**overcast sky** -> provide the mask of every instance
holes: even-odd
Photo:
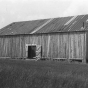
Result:
[[[0,0],[0,28],[1,28],[13,22],[18,21],[25,21],[39,19],[50,18],[57,17],[68,16],[73,15],[88,14],[88,0]]]

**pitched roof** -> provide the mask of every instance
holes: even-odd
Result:
[[[50,22],[46,25],[36,32],[37,33],[46,33],[57,32],[61,31],[61,30],[66,23],[72,19],[72,17],[63,17],[61,18],[55,18]]]
[[[39,27],[48,21],[50,19],[44,19],[40,20],[29,21],[15,22],[8,25],[0,30],[0,35],[9,35],[22,34],[29,34],[37,28]]]
[[[79,15],[77,16],[63,17],[48,19],[43,19],[39,20],[29,21],[15,22],[9,25],[8,25],[0,30],[0,35],[8,35],[23,34],[30,34],[45,33],[60,32],[76,31],[79,31],[88,30],[87,28],[88,26],[88,15]],[[83,27],[84,25],[84,29]]]
[[[77,16],[70,17],[56,18],[52,21],[46,25],[38,31],[35,33],[45,33],[58,32],[63,32],[76,31],[81,31],[88,30],[87,26],[88,28],[88,21],[87,23],[88,19],[88,15],[79,15]],[[83,25],[84,23],[84,27],[83,29]]]

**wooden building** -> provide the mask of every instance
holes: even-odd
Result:
[[[32,21],[14,22],[9,25],[8,25],[0,30],[0,58],[31,58],[36,59],[37,56],[37,59],[42,58],[59,59],[64,59],[71,60],[69,59],[78,60],[82,60],[82,62],[86,62],[88,57],[88,53],[87,55],[88,49],[88,26],[87,28],[88,15],[79,15],[77,16],[63,17],[47,19],[37,20]]]

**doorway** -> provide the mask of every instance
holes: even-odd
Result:
[[[28,46],[28,58],[31,59],[35,59],[36,55],[36,46]]]

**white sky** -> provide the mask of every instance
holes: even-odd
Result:
[[[0,28],[1,28],[11,23],[11,22],[20,21],[25,21],[39,19],[49,18],[58,17],[66,16],[75,15],[88,14],[88,0],[0,0]]]

